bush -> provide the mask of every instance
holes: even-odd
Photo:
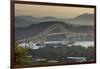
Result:
[[[32,59],[26,56],[30,55],[28,53],[28,48],[25,48],[19,47],[16,43],[15,48],[15,63],[16,65],[25,64],[31,64],[32,63]]]

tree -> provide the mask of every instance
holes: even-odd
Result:
[[[23,48],[19,46],[18,45],[17,43],[15,46],[15,63],[16,65],[27,64],[32,64],[32,59],[26,56],[28,56],[28,49],[30,48]]]

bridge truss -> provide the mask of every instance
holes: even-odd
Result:
[[[65,29],[67,28],[61,24],[55,24],[51,26],[43,32],[41,32],[37,35],[32,37],[26,38],[25,38],[21,40],[16,41],[16,43],[18,43],[19,44],[24,42],[24,44],[25,42],[27,47],[27,43],[30,48],[32,47],[32,43],[38,43],[42,46],[45,46],[45,43],[48,36],[56,35],[63,34],[65,35],[66,39],[65,41],[64,39],[65,42],[70,40],[68,39],[71,38],[73,39],[69,42],[74,42],[79,40],[82,39],[86,39],[87,37],[86,36],[92,35],[94,38],[94,34],[91,34],[91,32],[89,33],[79,33],[71,32]],[[59,29],[63,32],[53,33],[49,33],[55,29]]]

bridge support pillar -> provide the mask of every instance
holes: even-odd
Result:
[[[43,42],[41,42],[41,47],[45,47],[45,43]]]
[[[29,48],[32,48],[32,44],[33,46],[32,42],[29,42]]]
[[[25,48],[27,48],[27,41],[25,41]]]

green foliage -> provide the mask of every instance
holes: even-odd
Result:
[[[46,47],[40,48],[36,50],[27,48],[25,48],[19,47],[16,43],[15,50],[15,58],[16,60],[15,61],[16,65],[22,65],[29,64],[27,65],[32,64],[44,64],[42,63],[48,64],[45,62],[36,62],[35,60],[39,58],[42,58],[48,60],[57,60],[62,62],[66,62],[64,60],[64,58],[69,57],[84,57],[88,60],[86,61],[93,61],[95,59],[94,48],[95,47],[91,47],[93,46],[87,48],[80,46],[71,46],[63,45],[56,47],[56,48],[52,46],[48,46],[48,44]],[[26,56],[31,55],[32,55],[32,58]]]
[[[32,50],[32,54],[33,58],[42,58],[49,59],[62,60],[62,58],[67,57],[86,57],[87,61],[95,60],[94,59],[95,55],[94,54],[94,47],[90,47],[86,48],[81,46],[70,46],[70,47],[65,45],[64,46],[60,46],[56,48],[55,48],[52,46],[47,46],[43,48],[41,48],[37,50]]]
[[[16,65],[27,64],[31,64],[33,62],[31,60],[33,59],[26,57],[29,55],[28,52],[28,48],[24,48],[20,47],[16,44],[15,49],[15,63]]]

